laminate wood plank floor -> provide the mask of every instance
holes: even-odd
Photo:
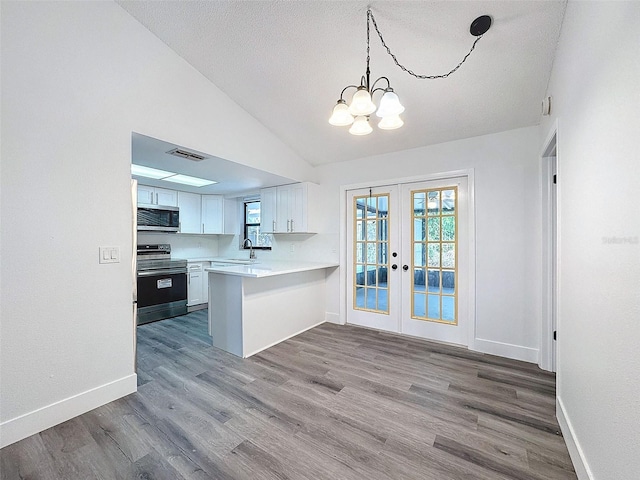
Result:
[[[461,348],[355,327],[324,324],[244,360],[212,347],[207,332],[207,310],[138,327],[138,392],[99,408],[0,450],[1,479],[190,479],[395,480],[406,479],[553,480],[577,479],[555,417],[555,377],[531,364],[475,353]]]

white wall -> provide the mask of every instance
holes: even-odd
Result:
[[[167,243],[171,245],[171,254],[173,258],[187,259],[207,257],[217,257],[218,253],[219,235],[203,235],[158,233],[138,232],[137,240],[137,244],[146,244]]]
[[[536,126],[400,152],[365,158],[349,162],[326,165],[318,168],[319,179],[324,191],[323,203],[326,213],[327,251],[340,249],[339,238],[340,186],[446,172],[473,168],[475,180],[476,256],[476,338],[474,347],[479,350],[536,362],[538,353],[540,312],[539,303],[540,263],[539,237],[539,214],[540,204],[538,184],[538,130]],[[339,273],[331,276],[328,291],[329,311],[338,315]]]
[[[560,305],[558,331],[558,415],[580,479],[614,480],[636,480],[640,471],[640,347],[640,210],[638,206],[638,189],[640,185],[640,109],[640,2],[569,2],[548,91],[553,98],[553,113],[541,126],[540,146],[556,119],[558,123],[558,144],[560,212]]]
[[[2,90],[1,266],[0,387],[0,443],[4,445],[83,412],[134,390],[131,248],[130,172],[132,131],[299,180],[313,180],[313,169],[113,2],[1,2],[1,28]],[[98,265],[98,246],[121,246],[122,263]]]

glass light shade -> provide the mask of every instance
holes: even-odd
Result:
[[[373,130],[369,123],[369,119],[365,116],[357,116],[355,119],[353,124],[349,130],[349,133],[356,135],[365,135],[370,134]]]
[[[398,115],[403,112],[404,112],[405,108],[400,104],[398,96],[392,91],[387,90],[383,95],[380,101],[380,105],[376,113],[377,117],[386,117],[392,115]]]
[[[363,116],[368,115],[372,113],[376,110],[376,106],[372,101],[371,96],[367,90],[363,87],[359,87],[357,92],[353,96],[350,107],[349,108],[349,112],[354,116]]]
[[[397,113],[396,115],[391,115],[383,117],[378,124],[378,128],[386,130],[391,130],[396,129],[402,127],[404,123]]]
[[[329,120],[329,124],[336,126],[345,126],[350,125],[354,122],[354,118],[349,112],[349,108],[344,100],[339,100],[336,106],[334,107],[333,112]]]

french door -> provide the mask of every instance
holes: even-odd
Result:
[[[347,191],[348,221],[347,245],[348,261],[347,323],[464,345],[468,345],[468,246],[467,177],[458,177],[447,179],[412,183],[367,189]]]

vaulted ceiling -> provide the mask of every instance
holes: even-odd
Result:
[[[541,116],[541,105],[549,79],[565,7],[565,1],[223,1],[119,1],[122,7],[309,163],[317,165],[413,148],[538,124]],[[419,74],[442,74],[454,67],[469,50],[475,38],[469,34],[469,26],[476,17],[485,14],[492,16],[493,25],[461,68],[447,79],[419,80],[399,69],[384,49],[372,28],[371,36],[371,79],[386,75],[405,108],[403,128],[386,132],[375,127],[370,135],[359,137],[348,134],[347,127],[333,127],[327,121],[342,89],[349,84],[357,84],[365,72],[366,50],[366,10],[371,7],[384,38],[400,62]]]

